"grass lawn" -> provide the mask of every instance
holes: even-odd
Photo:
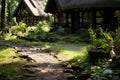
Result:
[[[13,58],[13,56],[16,56],[15,50],[12,48],[7,47],[3,46],[0,46],[0,80],[16,80],[20,77],[19,74],[21,73],[21,69],[22,65],[26,62],[24,60],[20,60],[20,58]]]

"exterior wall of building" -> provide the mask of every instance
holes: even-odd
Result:
[[[72,33],[73,32],[78,32],[83,29],[88,29],[90,27],[95,27],[93,28],[102,27],[103,29],[107,29],[110,30],[114,27],[117,27],[118,25],[118,21],[117,23],[118,17],[115,17],[115,12],[112,11],[112,15],[110,16],[111,11],[108,12],[110,13],[106,13],[110,15],[105,15],[107,10],[103,11],[105,10],[101,9],[97,8],[99,9],[94,9],[82,8],[84,9],[80,9],[74,10],[76,9],[68,11],[54,14],[55,21],[54,24],[55,22],[55,27],[58,26],[56,27],[60,26],[64,27],[66,29],[70,29]],[[105,17],[110,17],[108,18]],[[106,26],[107,24],[107,28]],[[111,20],[108,20],[109,19]]]

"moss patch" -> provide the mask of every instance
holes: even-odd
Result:
[[[21,60],[18,58],[13,58],[13,56],[16,56],[15,50],[12,48],[7,47],[3,46],[0,46],[0,79],[3,80],[18,80],[20,76],[22,65],[26,62],[22,60]]]

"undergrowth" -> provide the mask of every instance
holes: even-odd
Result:
[[[21,60],[19,58],[13,59],[13,56],[16,56],[15,51],[13,48],[6,47],[4,46],[0,46],[0,80],[18,80],[20,76],[21,70],[22,65],[26,62]]]

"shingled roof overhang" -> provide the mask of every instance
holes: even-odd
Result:
[[[63,11],[76,8],[80,9],[81,8],[120,8],[120,0],[48,0],[47,7],[46,5],[45,12],[50,12],[51,13],[57,11]]]
[[[73,0],[70,2],[69,3],[66,7],[66,9],[79,8],[120,8],[120,0]]]
[[[27,8],[28,10],[29,8],[29,11],[32,15],[37,16],[42,16],[46,17],[50,15],[49,14],[44,12],[45,6],[45,1],[43,0],[20,0],[20,1],[15,11],[14,12],[13,16],[15,16],[17,14],[17,10],[21,7],[20,6],[24,4]]]
[[[68,3],[73,0],[48,0],[47,4],[45,8],[45,12],[49,12],[52,13],[60,11],[64,11],[66,8],[67,5],[68,7]]]

